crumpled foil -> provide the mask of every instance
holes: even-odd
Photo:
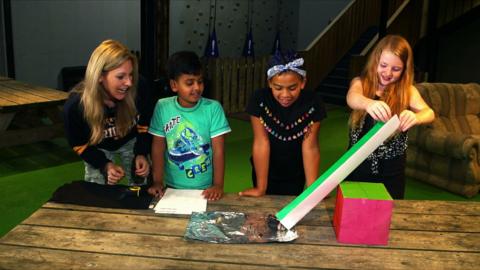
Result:
[[[279,242],[289,242],[299,237],[295,230],[287,230],[278,220],[274,215],[270,214],[243,213],[233,212],[223,212],[215,211],[213,212],[196,212],[192,213],[190,220],[185,233],[184,239],[205,241],[212,243],[256,243]]]

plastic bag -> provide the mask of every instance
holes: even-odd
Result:
[[[185,239],[197,240],[215,243],[255,243],[278,242],[288,242],[295,239],[299,236],[295,230],[288,230],[278,221],[274,215],[270,214],[252,214],[232,212],[196,212],[192,213],[185,235]]]

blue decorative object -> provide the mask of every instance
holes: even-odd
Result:
[[[215,58],[219,56],[219,53],[217,40],[215,28],[214,26],[212,33],[209,36],[208,43],[207,43],[204,55],[206,57],[215,57]]]
[[[252,28],[250,27],[249,31],[247,34],[243,51],[242,55],[245,57],[254,57],[254,53],[253,38]]]
[[[275,37],[272,49],[272,55],[281,54],[281,50],[280,37],[280,33],[281,32],[277,31]]]

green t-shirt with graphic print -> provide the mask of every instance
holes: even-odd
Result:
[[[219,102],[206,98],[202,97],[194,107],[190,108],[182,107],[177,100],[177,96],[160,99],[157,103],[149,128],[149,133],[155,136],[165,137],[166,141],[165,162],[164,170],[165,182],[168,186],[181,189],[205,189],[212,186],[213,168],[213,159],[212,138],[222,135],[231,131],[223,110]]]

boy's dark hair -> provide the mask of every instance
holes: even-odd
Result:
[[[180,51],[171,55],[168,60],[167,65],[167,69],[168,79],[172,80],[176,80],[180,76],[183,74],[196,75],[200,75],[203,70],[202,65],[199,58],[195,52],[189,51]]]
[[[276,52],[270,59],[268,63],[267,70],[274,66],[279,65],[284,65],[295,60],[299,57],[297,53],[293,50],[289,50],[287,51],[282,53],[281,51],[276,51]]]

